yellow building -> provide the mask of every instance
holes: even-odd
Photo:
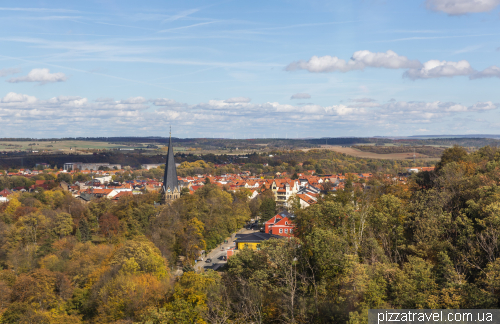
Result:
[[[237,234],[237,239],[235,242],[237,250],[241,250],[247,248],[255,250],[260,250],[260,245],[263,241],[268,240],[272,238],[279,239],[283,238],[282,236],[264,233],[256,232],[257,233],[245,234]]]

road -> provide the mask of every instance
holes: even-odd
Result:
[[[227,243],[220,244],[215,248],[208,253],[209,256],[203,257],[203,261],[199,261],[195,264],[194,268],[196,272],[202,272],[203,269],[211,269],[216,270],[220,267],[227,263],[227,261],[223,261],[221,257],[226,256],[226,252],[230,247],[234,247],[235,245],[234,241],[230,237],[226,238]],[[234,234],[247,234],[251,233],[258,232],[258,230],[248,230],[243,228],[238,231]],[[206,260],[211,258],[212,262],[208,263],[207,264]]]

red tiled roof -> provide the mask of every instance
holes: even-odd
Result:
[[[120,192],[111,199],[116,200],[117,200],[121,198],[122,197],[129,196],[133,196],[133,193],[130,191],[123,191],[121,192]]]

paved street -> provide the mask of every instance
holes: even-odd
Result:
[[[210,269],[217,270],[221,266],[227,263],[227,261],[223,261],[221,257],[226,256],[226,252],[228,248],[235,246],[235,244],[231,237],[226,238],[228,243],[222,243],[216,248],[210,251],[206,257],[203,257],[203,261],[199,261],[195,264],[194,269],[198,272],[203,270],[201,269]],[[258,230],[249,230],[242,228],[235,234],[247,234],[251,233],[258,232]],[[207,259],[212,259],[211,263],[206,262]]]

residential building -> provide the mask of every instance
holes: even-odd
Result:
[[[160,167],[160,166],[164,164],[144,164],[140,166],[142,167],[140,168],[148,170]]]
[[[289,179],[274,179],[271,185],[271,189],[275,196],[276,205],[282,207],[289,207],[288,200],[298,192],[299,188],[298,181]]]
[[[241,250],[245,248],[256,250],[260,250],[260,244],[264,241],[274,238],[278,239],[282,238],[282,236],[265,233],[255,232],[257,233],[245,234],[236,234],[237,239],[235,241],[236,249]]]
[[[0,191],[0,197],[6,197],[11,194],[13,193],[8,189],[3,189],[5,190]]]
[[[89,163],[77,162],[74,162],[70,163],[64,163],[63,168],[63,169],[67,171],[77,170],[92,170],[97,171],[101,167],[105,168],[106,167],[110,169],[121,169],[121,165],[120,164],[100,163]]]
[[[295,216],[285,211],[276,215],[269,220],[265,224],[265,233],[268,234],[276,235],[285,237],[289,237],[294,236],[295,232],[295,225],[291,219]]]

